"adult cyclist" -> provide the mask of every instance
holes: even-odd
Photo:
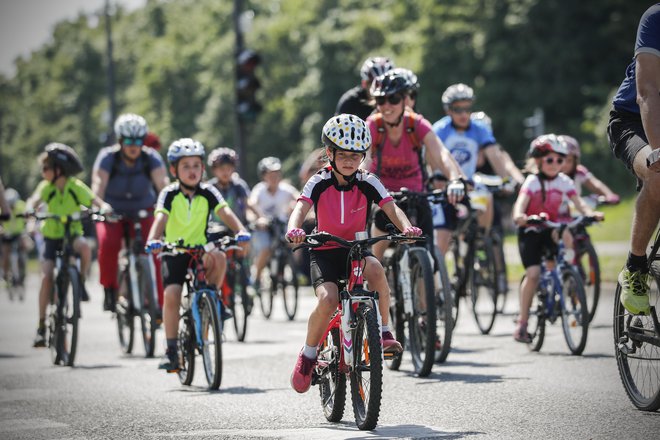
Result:
[[[342,95],[336,106],[335,115],[344,114],[352,114],[357,116],[364,120],[374,111],[374,106],[369,91],[373,79],[393,69],[395,64],[387,57],[378,56],[367,58],[364,62],[360,70],[361,82],[360,84],[350,89]]]
[[[147,123],[143,117],[135,114],[128,113],[118,116],[114,128],[118,143],[100,150],[94,164],[92,174],[92,191],[111,206],[114,212],[127,217],[134,216],[141,210],[148,210],[152,215],[158,192],[167,185],[168,181],[164,163],[159,154],[153,149],[144,145],[148,130]],[[100,281],[104,288],[105,296],[103,307],[105,311],[114,311],[118,281],[118,255],[123,242],[123,222],[100,222],[96,224]],[[140,220],[143,238],[145,243],[154,218],[150,215]],[[160,276],[160,260],[154,258],[159,301],[162,305],[162,280]],[[134,224],[130,221],[128,225],[132,229]]]

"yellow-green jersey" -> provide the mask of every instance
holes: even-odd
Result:
[[[35,191],[39,195],[39,199],[46,204],[48,213],[63,216],[70,215],[81,211],[81,206],[90,207],[95,196],[91,189],[84,183],[80,180],[74,177],[69,177],[66,182],[62,192],[52,183],[45,180],[40,183]],[[55,219],[46,219],[41,226],[41,232],[45,238],[54,239],[60,239],[64,237],[64,225]],[[80,221],[71,222],[70,231],[72,235],[83,235],[83,230],[82,225]]]
[[[25,219],[17,216],[25,213],[26,209],[26,202],[22,200],[17,200],[14,205],[12,209],[12,217],[8,220],[2,222],[2,229],[5,235],[9,237],[17,236],[22,234],[25,230]]]
[[[222,208],[228,206],[221,194],[213,185],[202,183],[198,186],[192,198],[188,198],[181,189],[178,181],[163,189],[159,195],[156,209],[156,213],[162,212],[168,216],[165,232],[165,242],[176,243],[183,239],[183,244],[191,246],[198,245],[203,245],[207,243],[206,231],[208,226],[209,214],[213,212],[217,213]]]

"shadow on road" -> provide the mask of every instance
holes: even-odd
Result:
[[[504,381],[504,375],[473,374],[461,373],[439,372],[440,373],[432,373],[421,382],[418,382],[417,385],[424,385],[429,383],[442,382],[462,382],[468,384],[499,383]],[[413,373],[409,373],[410,376],[415,377]],[[506,377],[507,380],[512,379],[511,377]]]
[[[0,359],[12,359],[24,357],[15,354],[9,353],[0,353]]]
[[[193,393],[202,396],[202,395],[223,394],[247,395],[258,394],[262,394],[273,390],[269,389],[253,388],[240,386],[238,387],[221,388],[217,390],[210,390],[206,387],[193,385],[171,390],[170,392]]]
[[[379,426],[374,431],[355,432],[363,435],[347,436],[340,436],[346,440],[369,439],[381,439],[404,438],[416,439],[421,438],[428,439],[432,438],[453,439],[460,439],[470,436],[486,434],[484,432],[472,431],[457,432],[445,431],[433,427],[408,424],[410,425],[403,425]],[[356,426],[349,422],[342,422],[339,424],[335,424],[324,426],[322,428],[347,434],[351,431],[356,431]]]

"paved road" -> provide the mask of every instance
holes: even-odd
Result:
[[[499,318],[491,336],[480,336],[470,315],[461,315],[455,339],[455,348],[444,365],[436,365],[428,378],[413,377],[410,363],[406,357],[400,372],[386,371],[383,404],[378,427],[374,432],[360,432],[355,427],[350,406],[341,424],[327,423],[322,414],[316,387],[303,396],[294,393],[287,380],[306,331],[306,318],[315,301],[306,288],[299,317],[294,323],[285,322],[281,302],[277,302],[274,319],[266,322],[257,311],[252,318],[246,343],[237,343],[231,329],[224,344],[225,370],[220,391],[207,392],[199,370],[193,386],[182,387],[175,376],[156,370],[158,360],[141,358],[141,347],[135,356],[120,356],[112,318],[101,311],[101,288],[91,287],[92,301],[84,305],[79,352],[74,368],[50,366],[48,350],[30,348],[36,321],[36,278],[29,278],[29,296],[24,303],[12,302],[0,291],[0,415],[0,439],[9,439],[260,438],[366,439],[399,438],[585,438],[651,439],[660,431],[660,413],[644,414],[633,409],[623,391],[612,353],[610,317],[612,298],[609,294],[601,302],[583,357],[569,356],[559,325],[548,328],[548,337],[541,353],[530,353],[525,346],[512,341],[514,301],[507,303],[507,314]],[[157,353],[162,354],[162,338]]]

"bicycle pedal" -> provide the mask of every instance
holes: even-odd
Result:
[[[384,359],[389,360],[393,360],[398,358],[401,357],[402,353],[403,352],[386,351],[388,352],[384,352]]]

